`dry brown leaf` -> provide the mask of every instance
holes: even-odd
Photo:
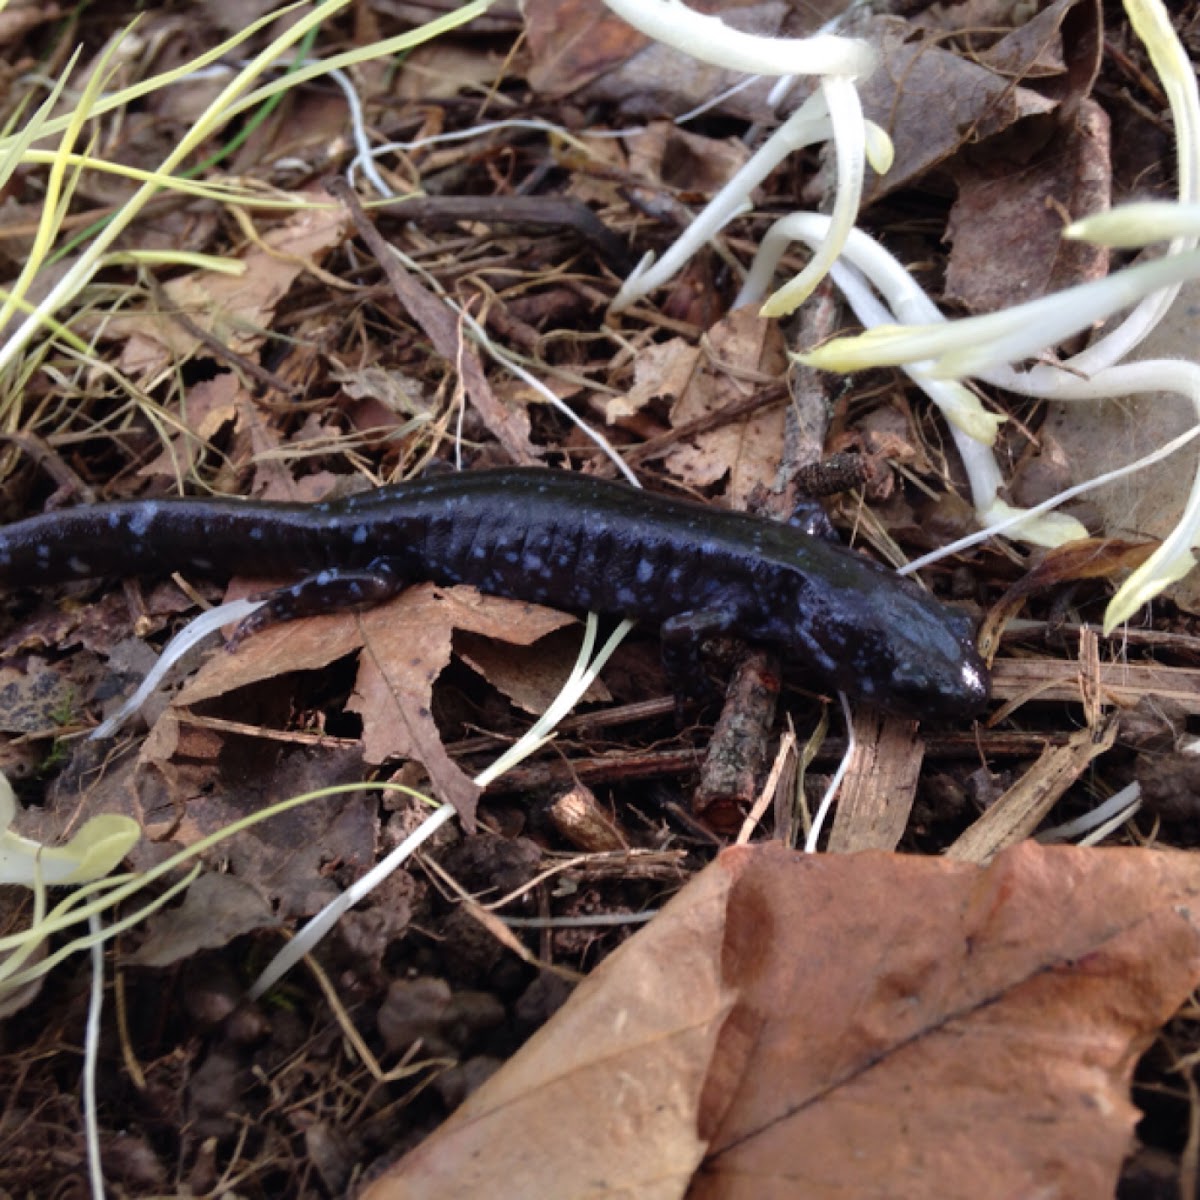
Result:
[[[329,614],[268,627],[239,645],[235,653],[214,653],[178,694],[174,707],[181,708],[223,695],[242,687],[292,671],[320,669],[361,647],[362,635],[353,614]],[[264,581],[255,581],[251,589],[254,594],[262,593]]]
[[[523,6],[527,35],[534,61],[527,78],[537,91],[554,96],[570,95],[574,103],[616,102],[626,114],[652,118],[677,114],[721,95],[734,83],[745,83],[745,76],[698,60],[662,43],[653,43],[607,11],[601,0],[528,0]],[[781,0],[695,0],[692,8],[717,15],[730,26],[768,36],[784,34],[800,35],[816,28],[843,5],[838,0],[807,3],[800,12]],[[762,79],[722,99],[716,111],[758,119],[773,115],[764,100],[774,80]]]
[[[128,964],[144,966],[166,966],[181,961],[202,950],[222,947],[237,937],[257,929],[278,926],[279,921],[262,895],[251,883],[226,873],[211,871],[203,874],[189,886],[180,905],[153,915],[145,922],[145,938],[125,960]]]
[[[1073,109],[1090,92],[1100,68],[1102,45],[1102,19],[1099,0],[1054,0],[1026,20],[1024,13],[1012,12],[1009,17],[1021,23],[979,56],[979,61],[999,73],[1031,84]]]
[[[1111,1194],[1138,1115],[1127,1095],[1137,1053],[1200,980],[1200,862],[1186,853],[1081,849],[1024,844],[1000,855],[990,867],[877,853],[808,857],[771,845],[730,849],[688,886],[655,921],[604,962],[530,1043],[426,1141],[362,1193],[365,1200],[420,1197],[679,1196],[970,1198],[1050,1195],[1088,1200]]]
[[[638,353],[633,365],[634,376],[632,385],[624,395],[608,398],[603,403],[606,422],[611,424],[637,413],[648,404],[657,401],[666,401],[673,405],[686,390],[695,370],[701,350],[695,345],[684,338],[674,338],[662,343],[650,345]]]
[[[172,787],[172,808],[142,815],[143,827],[180,845],[189,846],[253,812],[298,795],[332,785],[356,784],[365,776],[360,748],[353,746],[323,747],[265,745],[180,723],[178,758],[163,770]],[[212,855],[222,869],[248,882],[265,895],[278,919],[311,915],[341,894],[341,878],[356,878],[378,861],[380,818],[377,794],[365,790],[327,796],[274,816],[222,844]],[[155,793],[145,770],[133,786],[139,794]],[[174,818],[164,829],[162,816]]]
[[[236,654],[215,654],[181,692],[174,707],[188,706],[290,671],[318,669],[350,653],[363,650],[350,708],[363,718],[363,753],[368,763],[379,763],[390,757],[414,757],[427,768],[437,797],[453,803],[470,828],[479,790],[446,753],[431,713],[433,683],[449,661],[454,630],[465,630],[525,646],[576,619],[568,615],[534,605],[481,595],[470,587],[439,588],[429,583],[411,587],[393,601],[361,614],[334,614],[270,627],[240,645]],[[151,741],[156,759],[171,757]]]
[[[1016,161],[1009,155],[997,154],[956,163],[953,172],[960,193],[948,221],[946,236],[953,243],[943,297],[974,312],[989,312],[1035,299],[1048,293],[1105,276],[1110,258],[1106,248],[1062,238],[1064,224],[1110,207],[1109,118],[1096,103],[1084,102],[1078,118],[1032,162]]]
[[[234,372],[222,372],[211,379],[200,381],[190,387],[182,398],[182,414],[179,422],[162,430],[165,443],[163,451],[138,470],[138,477],[167,479],[176,482],[192,476],[198,464],[209,450],[211,441],[224,427],[235,425],[243,414],[253,408],[253,397],[241,379]]]
[[[461,93],[481,92],[497,78],[498,61],[474,42],[467,44],[455,43],[447,39],[436,39],[414,48],[405,56],[404,69],[395,84],[395,95],[400,101],[427,106],[440,101],[447,101]]]
[[[462,632],[455,637],[455,646],[458,657],[526,713],[541,715],[558,695],[574,668],[578,657],[580,638],[577,630],[562,628],[529,645],[517,645]],[[593,681],[581,698],[582,702],[599,703],[611,701],[611,693],[598,677]]]
[[[779,323],[759,317],[756,306],[735,310],[710,329],[706,338],[707,353],[698,357],[687,387],[671,409],[671,426],[680,427],[746,400],[766,383],[781,378],[786,368],[785,346]],[[728,476],[728,482],[722,493],[731,507],[744,508],[758,484],[769,488],[774,482],[785,431],[786,412],[782,406],[773,406],[744,419],[692,437],[664,456],[664,464],[673,475],[695,487],[707,487]]]
[[[311,197],[320,200],[323,207],[301,210],[262,236],[262,246],[250,246],[242,257],[245,269],[239,276],[209,271],[193,271],[166,282],[162,289],[178,312],[240,354],[250,352],[261,343],[277,306],[308,263],[317,264],[327,251],[344,241],[349,220],[345,209],[323,192]],[[197,338],[167,313],[143,312],[104,320],[103,335],[110,340],[128,339],[118,363],[121,369],[137,377],[152,376],[165,368],[168,363],[193,357],[201,347]]]
[[[1116,539],[1082,538],[1047,551],[1039,562],[1011,586],[989,609],[978,636],[978,643],[984,655],[993,653],[1004,628],[1022,609],[1027,598],[1041,591],[1069,582],[1085,579],[1109,578],[1140,566],[1156,548],[1156,544],[1147,542],[1131,543]]]
[[[367,762],[381,762],[392,756],[414,757],[426,767],[439,799],[453,803],[466,828],[472,832],[479,789],[446,752],[430,712],[433,682],[449,662],[454,629],[462,629],[525,645],[575,619],[546,608],[484,596],[467,587],[441,589],[429,585],[409,589],[397,603],[407,602],[402,620],[387,620],[379,609],[363,614],[364,654],[349,709],[363,715],[363,738]]]
[[[522,7],[526,37],[533,60],[527,79],[535,90],[549,96],[572,95],[593,79],[623,62],[637,50],[649,44],[649,40],[607,9],[600,0],[526,0]]]
[[[1069,129],[1098,72],[1101,43],[1099,10],[1095,0],[1056,0],[1028,21],[1025,13],[1008,12],[1001,23],[1020,22],[1015,29],[973,60],[946,48],[948,31],[966,29],[968,42],[993,21],[973,22],[964,5],[937,6],[911,22],[885,16],[872,19],[863,32],[878,44],[884,62],[862,86],[864,111],[893,135],[896,154],[891,170],[884,177],[869,176],[867,194],[869,201],[908,184],[969,145],[976,157],[978,144],[1012,127],[1017,121],[1058,109],[1059,125]],[[1100,202],[1108,178],[1097,179],[1097,171],[1107,165],[1107,142],[1102,115],[1094,109],[1088,117],[1088,130],[1075,141],[1071,153],[1080,163],[1061,180],[1052,161],[1043,169],[1050,179],[1029,181],[1070,208],[1074,216]],[[1063,250],[1056,246],[1049,262],[1061,273],[1089,269],[1101,257],[1092,249]],[[1045,199],[1034,195],[1022,221],[1038,228],[1044,239],[1059,233],[1055,211],[1039,214],[1032,207]],[[1028,158],[1047,133],[1028,121],[1007,149]],[[1017,179],[1026,172],[1025,160],[1012,164],[1008,178]],[[963,266],[960,287],[970,286],[969,266]],[[1058,147],[1048,158],[1068,157]],[[993,240],[1004,228],[996,223]]]
[[[282,431],[254,401],[252,397],[240,395],[237,400],[236,449],[254,464],[253,478],[246,492],[257,499],[310,503],[331,499],[346,482],[346,476],[329,470],[313,470],[296,476],[294,454],[283,449]],[[301,428],[291,431],[290,440],[293,447],[300,447],[307,441],[321,442],[341,435],[334,427],[337,418],[308,413]]]
[[[741,140],[734,138],[716,138],[688,132],[670,121],[653,121],[624,141],[628,156],[627,169],[639,180],[650,186],[664,185],[688,195],[712,196],[724,186],[750,158],[750,151]]]
[[[1053,110],[1056,103],[942,47],[936,40],[915,38],[912,24],[896,17],[875,17],[864,32],[881,53],[882,63],[860,88],[865,115],[882,126],[893,139],[895,158],[890,170],[882,178],[869,171],[864,202],[869,203],[898,188],[906,186],[955,153],[965,144],[978,142],[1007,128],[1020,118]]]

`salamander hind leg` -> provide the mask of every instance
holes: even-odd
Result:
[[[676,698],[676,718],[682,723],[683,703],[688,699],[697,699],[704,703],[719,699],[719,693],[709,679],[704,667],[702,650],[705,640],[727,633],[735,623],[735,613],[724,609],[708,609],[679,613],[665,620],[661,627],[661,649],[663,663]]]
[[[375,606],[401,592],[408,584],[387,560],[377,560],[364,569],[326,569],[305,578],[295,584],[266,594],[263,605],[238,625],[228,642],[228,648],[232,650],[248,635],[269,625],[302,617]]]

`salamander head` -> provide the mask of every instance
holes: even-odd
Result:
[[[892,713],[923,719],[932,718],[963,719],[972,717],[984,708],[990,697],[990,675],[971,638],[956,638],[953,647],[933,646],[928,640],[897,653],[894,640],[891,653],[886,651],[877,661],[884,666],[873,675],[857,675],[855,680],[846,679],[842,688]]]
[[[941,603],[911,582],[881,571],[872,587],[841,593],[834,602],[811,609],[806,638],[812,657],[838,689],[892,713],[919,718],[967,718],[979,712],[990,698],[990,677],[975,645],[971,619],[961,610]]]

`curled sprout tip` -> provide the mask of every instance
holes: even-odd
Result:
[[[893,141],[884,129],[871,120],[865,120],[867,162],[877,174],[883,175],[889,172],[894,162],[895,150]]]
[[[1200,237],[1200,204],[1187,205],[1164,201],[1148,201],[1128,204],[1075,221],[1063,231],[1063,237],[1113,248],[1136,248],[1174,239]]]
[[[65,845],[50,847],[16,833],[10,828],[16,814],[16,802],[10,783],[0,774],[0,882],[31,887],[92,882],[110,874],[138,841],[140,830],[134,819],[116,814],[101,814],[88,820]]]
[[[1051,549],[1089,537],[1086,527],[1077,519],[1066,514],[1050,512],[1027,517],[1005,529],[1006,536],[1044,548]],[[1019,517],[1023,510],[996,499],[981,516],[981,523],[987,528]]]
[[[1168,543],[1164,543],[1149,559],[1134,571],[1113,597],[1106,609],[1103,624],[1103,632],[1107,635],[1172,584],[1182,579],[1192,571],[1196,563],[1193,552],[1186,548],[1171,555],[1163,555]]]

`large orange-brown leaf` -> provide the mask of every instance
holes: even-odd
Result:
[[[1200,859],[1181,853],[1046,847],[1024,842],[988,866],[885,854],[807,857],[771,845],[730,849],[688,886],[655,921],[600,966],[552,1021],[432,1136],[365,1191],[368,1200],[423,1196],[795,1197],[1095,1197],[1110,1195],[1137,1116],[1126,1092],[1137,1054],[1200,979]]]

